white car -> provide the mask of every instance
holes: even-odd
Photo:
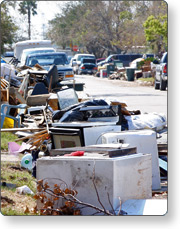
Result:
[[[22,54],[20,58],[20,63],[18,65],[19,67],[24,66],[26,62],[27,56],[31,54],[44,53],[48,53],[55,52],[55,49],[53,48],[49,48],[45,47],[43,48],[38,48],[24,49],[22,52]]]
[[[92,54],[77,54],[71,59],[70,66],[74,67],[73,68],[73,70],[75,74],[78,74],[78,69],[81,64],[81,59],[86,58],[93,58],[94,60],[95,56]]]

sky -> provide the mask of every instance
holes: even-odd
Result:
[[[48,24],[48,21],[53,19],[54,18],[56,14],[61,13],[61,8],[66,1],[38,1],[37,8],[37,15],[31,17],[31,39],[43,39],[43,30],[45,34]],[[19,14],[18,9],[18,7],[15,8],[17,9],[11,9],[11,11],[10,11],[14,18],[14,19],[17,23],[21,29],[21,33],[28,33],[27,30],[28,27],[27,16],[26,16]]]

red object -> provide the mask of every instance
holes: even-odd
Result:
[[[78,46],[74,45],[73,47],[73,51],[78,51]]]
[[[73,152],[69,154],[65,154],[64,156],[84,156],[84,151],[76,151],[74,152]]]
[[[167,73],[167,64],[164,66],[163,73]]]
[[[82,65],[81,69],[85,69],[84,65],[83,67]]]

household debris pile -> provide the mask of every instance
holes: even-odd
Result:
[[[108,192],[100,191],[99,194],[103,200],[105,208],[116,211],[121,206],[117,195],[121,198],[123,203],[130,199],[152,199],[152,193],[156,190],[161,190],[161,184],[160,175],[167,176],[167,153],[162,156],[158,152],[157,138],[161,136],[166,129],[167,124],[166,117],[162,114],[142,114],[139,110],[131,111],[126,104],[120,101],[109,101],[105,99],[98,99],[88,98],[87,96],[79,98],[78,93],[75,89],[61,84],[58,80],[56,66],[52,66],[49,71],[44,70],[38,64],[33,68],[29,68],[16,69],[18,75],[1,76],[1,88],[3,92],[1,99],[1,132],[6,131],[12,131],[18,136],[16,142],[24,141],[20,148],[15,143],[9,143],[9,152],[17,155],[22,152],[23,156],[21,166],[30,170],[33,176],[40,180],[49,176],[51,185],[56,185],[50,179],[63,179],[70,185],[74,184],[79,194],[84,202],[88,201],[96,205],[97,201],[94,195],[94,189],[106,190]],[[150,135],[153,139],[153,144],[154,148],[151,150],[147,143],[143,148],[139,141]],[[88,199],[86,193],[90,190],[92,173],[95,168],[95,180],[96,186],[91,191]],[[118,69],[119,78],[124,77],[124,71]],[[82,214],[94,214],[94,212],[86,211],[82,210]],[[124,180],[128,181],[128,188]],[[109,201],[106,193],[109,192]],[[129,139],[126,137],[133,133]],[[119,177],[122,173],[127,175]],[[142,135],[141,130],[146,132]],[[107,168],[106,175],[104,169]],[[64,162],[67,166],[63,167]],[[75,170],[71,171],[72,166]],[[112,170],[116,173],[111,174]],[[134,163],[134,167],[130,166]]]

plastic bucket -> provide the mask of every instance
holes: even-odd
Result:
[[[5,118],[3,125],[3,128],[14,128],[14,120],[10,118],[6,117]]]

